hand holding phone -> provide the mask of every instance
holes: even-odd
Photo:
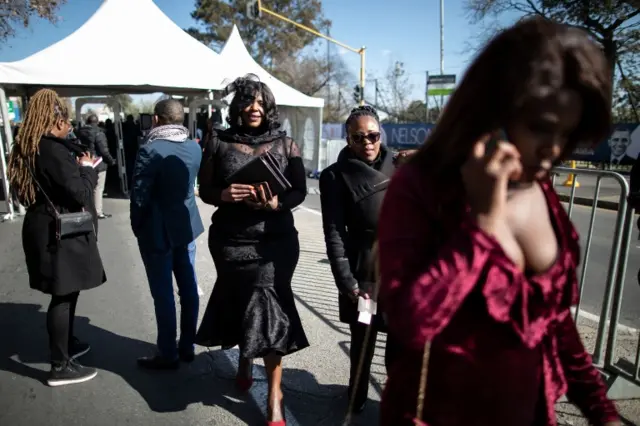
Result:
[[[485,231],[492,233],[491,228],[505,221],[509,181],[517,181],[522,173],[522,166],[520,160],[520,154],[516,147],[505,140],[503,131],[497,131],[483,137],[475,143],[469,157],[462,168],[462,176],[469,203],[473,212],[487,225]]]
[[[508,142],[509,140],[506,133],[502,128],[498,130],[493,132],[490,137],[485,146],[485,156],[490,157],[494,154],[500,142]]]

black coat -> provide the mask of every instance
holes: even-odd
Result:
[[[103,158],[103,162],[96,167],[96,171],[99,172],[107,171],[108,167],[116,165],[116,160],[110,155],[109,146],[106,134],[102,129],[97,126],[90,126],[81,127],[76,133],[77,137],[90,153]]]
[[[63,295],[96,287],[105,282],[106,278],[97,245],[97,235],[93,234],[64,238],[58,242],[55,236],[55,218],[40,190],[37,190],[35,203],[29,207],[25,216],[22,232],[22,238],[31,288],[50,294]],[[92,167],[79,167],[75,159],[81,148],[66,140],[50,137],[43,137],[39,145],[39,153],[36,157],[34,170],[36,178],[56,208],[60,213],[77,212],[84,208],[93,214],[96,233],[98,228],[97,218],[93,201],[93,191],[97,181],[97,173]]]
[[[339,312],[341,321],[347,323],[356,323],[358,316],[357,305],[350,300],[347,294],[358,288],[372,294],[375,280],[375,260],[372,255],[372,249],[376,240],[378,216],[390,177],[395,169],[391,152],[382,145],[380,159],[371,166],[356,158],[347,146],[340,154],[337,162],[325,169],[320,176],[320,186],[323,226],[328,257],[336,284],[339,290]],[[378,315],[374,316],[373,325],[380,330],[384,330],[384,323],[380,314],[382,307],[378,306]]]

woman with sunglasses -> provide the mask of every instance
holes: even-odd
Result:
[[[359,322],[358,298],[368,299],[372,297],[374,277],[372,251],[375,240],[379,212],[389,178],[395,170],[393,155],[380,141],[381,135],[379,119],[376,111],[372,107],[362,106],[353,110],[346,121],[347,145],[340,153],[337,161],[322,172],[320,179],[321,205],[327,254],[339,293],[339,311],[340,321],[349,324],[351,334],[349,396],[353,413],[360,413],[364,408],[367,398],[370,368],[375,346],[377,332],[384,331],[384,322],[379,314],[373,316],[367,338],[367,324]],[[361,363],[360,374],[357,369]]]

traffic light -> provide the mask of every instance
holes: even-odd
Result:
[[[356,85],[354,88],[353,97],[355,102],[358,103],[360,102],[362,98],[362,94],[361,87],[360,85]]]
[[[248,18],[252,20],[258,19],[261,18],[261,12],[262,12],[260,7],[259,0],[250,0],[247,4],[247,8],[246,13]]]

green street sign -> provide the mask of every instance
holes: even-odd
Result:
[[[453,88],[429,88],[428,91],[428,95],[433,96],[447,96],[451,94],[453,92]]]
[[[13,101],[7,101],[8,114],[9,113],[14,113],[14,110]]]

